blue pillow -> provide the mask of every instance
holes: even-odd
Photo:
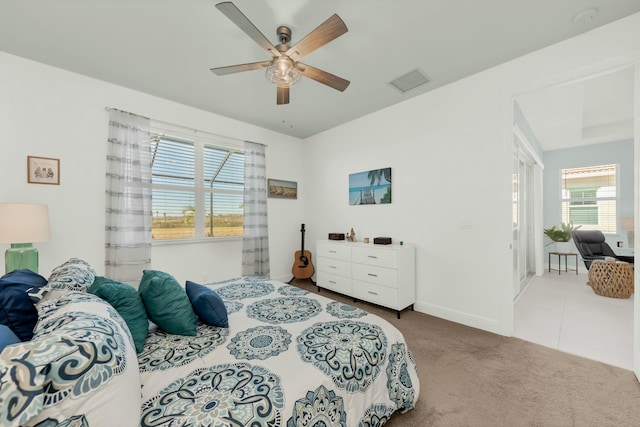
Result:
[[[20,340],[8,326],[4,325],[0,325],[0,354],[6,346],[20,342]]]
[[[33,335],[33,331],[38,319],[38,313],[27,291],[31,289],[40,288],[46,284],[47,280],[43,277],[27,269],[13,271],[5,275],[0,278],[0,325],[7,325],[21,341],[27,341],[31,339]]]
[[[229,328],[227,309],[223,301],[215,291],[207,287],[190,281],[186,281],[186,292],[189,299],[196,314],[203,322],[213,326]]]

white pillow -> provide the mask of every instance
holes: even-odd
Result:
[[[10,369],[17,370],[25,381],[31,381],[36,384],[35,391],[40,402],[40,410],[36,410],[38,402],[28,408],[24,417],[19,417],[19,425],[33,426],[47,419],[54,420],[59,424],[66,424],[72,421],[83,421],[88,425],[101,425],[108,419],[110,425],[127,426],[140,426],[141,389],[136,350],[126,324],[115,309],[98,297],[91,294],[71,291],[54,300],[44,301],[38,306],[39,318],[32,341],[23,344],[45,355],[52,350],[65,354],[53,360],[38,360],[30,356],[25,361],[36,366],[46,366],[47,370],[39,369],[32,371],[19,366],[21,362],[4,361]],[[19,390],[8,390],[14,397]],[[5,392],[0,388],[0,401]],[[0,417],[0,426],[6,421]]]
[[[70,291],[87,292],[88,287],[92,284],[96,276],[95,270],[84,260],[77,258],[70,258],[69,260],[54,268],[51,274],[47,280],[47,284],[40,288],[34,289],[28,293],[35,305],[47,300],[51,300],[59,297]]]

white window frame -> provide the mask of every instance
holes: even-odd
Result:
[[[560,170],[561,188],[561,222],[567,223],[571,222],[571,215],[572,203],[577,203],[572,207],[578,209],[582,206],[592,206],[599,210],[605,208],[604,204],[613,202],[613,214],[603,215],[601,219],[598,211],[598,224],[587,224],[573,223],[574,226],[581,226],[582,229],[596,229],[608,234],[614,234],[618,233],[619,227],[619,206],[618,196],[620,193],[619,164],[604,164],[589,167],[563,168]],[[595,197],[572,198],[572,194],[582,187],[565,188],[565,182],[564,178],[566,171],[587,171],[591,169],[597,174],[599,169],[604,170],[614,168],[615,182],[615,189],[613,193],[603,190],[604,187],[597,187],[592,184],[586,185],[583,189],[596,190]],[[605,218],[610,218],[609,225],[601,222]],[[580,202],[593,202],[593,205],[580,205]]]
[[[195,210],[194,225],[195,236],[186,238],[152,239],[153,245],[167,245],[236,240],[242,239],[242,235],[230,236],[207,236],[206,231],[206,216],[208,212],[205,206],[205,194],[228,194],[243,195],[243,190],[210,189],[205,186],[204,169],[204,158],[205,146],[225,151],[230,154],[239,153],[244,153],[244,146],[242,142],[234,139],[201,131],[172,126],[163,123],[162,126],[151,126],[151,132],[152,138],[160,138],[177,141],[193,145],[194,155],[194,186],[188,186],[153,183],[153,164],[152,168],[152,189],[179,191],[193,193]],[[157,211],[153,210],[153,216]]]

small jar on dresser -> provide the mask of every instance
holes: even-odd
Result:
[[[399,319],[401,310],[411,306],[415,303],[415,247],[411,245],[378,245],[355,242],[321,240],[316,242],[316,277],[318,289],[325,288],[358,299],[396,310]]]

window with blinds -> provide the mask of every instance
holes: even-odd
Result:
[[[235,236],[242,236],[243,228],[244,153],[237,149],[226,148],[204,141],[163,134],[155,134],[152,139],[151,145],[152,155],[152,206],[153,210],[152,231],[152,239],[157,240],[184,239]]]
[[[572,223],[576,226],[580,225],[582,229],[590,229],[599,230],[606,233],[613,233],[617,232],[616,208],[617,204],[617,166],[613,164],[579,168],[561,169],[562,189],[562,223]]]

